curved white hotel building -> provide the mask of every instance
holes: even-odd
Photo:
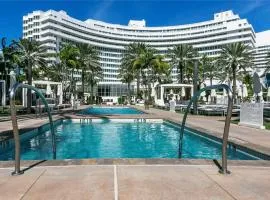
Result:
[[[68,42],[72,42],[87,43],[95,46],[100,52],[100,62],[104,72],[104,79],[99,83],[98,90],[98,95],[104,98],[113,98],[126,93],[126,86],[117,78],[120,61],[127,45],[133,42],[143,42],[156,49],[162,54],[167,53],[168,49],[179,44],[189,44],[196,48],[200,54],[206,54],[209,56],[217,56],[222,46],[230,43],[241,42],[255,46],[255,33],[252,26],[246,19],[242,19],[231,11],[216,13],[212,20],[196,23],[183,25],[156,27],[147,27],[144,20],[138,21],[130,20],[127,26],[125,25],[111,24],[90,19],[83,21],[70,17],[66,12],[50,10],[45,12],[41,11],[35,11],[23,17],[23,38],[26,38],[38,40],[48,46],[51,51],[58,51],[61,43]],[[172,78],[176,82],[176,68],[172,72]]]

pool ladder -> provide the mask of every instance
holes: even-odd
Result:
[[[15,149],[15,171],[11,173],[13,174],[11,175],[19,175],[24,173],[25,172],[20,170],[20,139],[18,126],[16,112],[15,99],[15,95],[18,88],[24,88],[32,90],[41,98],[45,106],[48,113],[49,120],[51,133],[52,139],[52,143],[53,159],[56,159],[56,140],[53,123],[52,118],[52,116],[47,102],[45,98],[40,91],[36,88],[30,85],[19,83],[15,83],[11,89],[10,94],[10,104],[11,116],[13,132],[14,137]]]
[[[224,129],[222,143],[222,164],[221,169],[218,171],[223,174],[228,174],[231,172],[227,170],[227,148],[229,132],[230,127],[233,103],[232,93],[231,90],[228,85],[222,84],[218,85],[208,86],[206,87],[201,89],[197,92],[195,94],[190,101],[186,110],[183,118],[180,132],[179,143],[179,148],[178,157],[180,158],[182,157],[183,139],[184,132],[186,120],[190,109],[193,102],[197,100],[201,93],[207,90],[216,89],[225,89],[228,95],[228,105],[227,112]]]
[[[136,119],[134,119],[134,123],[146,123],[146,119],[140,118]]]
[[[92,123],[92,119],[86,118],[81,119],[83,118],[80,119],[80,124],[87,124]]]

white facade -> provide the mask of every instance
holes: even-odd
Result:
[[[45,12],[39,11],[35,11],[23,17],[23,37],[25,38],[38,40],[48,46],[52,52],[57,51],[62,42],[74,42],[87,43],[95,46],[100,52],[100,62],[104,72],[104,78],[99,84],[110,88],[113,85],[118,85],[122,84],[117,77],[121,59],[124,52],[124,48],[130,43],[135,42],[143,42],[157,49],[161,55],[168,53],[168,48],[172,48],[176,45],[181,44],[189,44],[196,48],[200,54],[206,54],[209,56],[217,56],[222,47],[230,43],[239,42],[243,42],[254,47],[255,41],[255,33],[252,26],[246,19],[242,19],[231,11],[228,11],[214,14],[214,18],[211,20],[197,23],[182,25],[158,27],[147,27],[145,20],[130,20],[128,26],[115,24],[111,24],[90,19],[83,21],[68,16],[66,12],[50,10]],[[108,90],[100,88],[98,92],[103,94],[101,96],[118,96],[111,93],[111,89]],[[172,72],[173,81],[177,81],[177,69],[175,68]],[[81,77],[78,73],[77,78]]]
[[[256,33],[256,47],[254,53],[254,63],[256,68],[256,72],[261,75],[262,74],[264,73],[266,66],[267,61],[266,57],[268,52],[270,52],[270,30],[266,31],[264,31],[262,32]]]

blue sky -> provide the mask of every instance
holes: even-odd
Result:
[[[231,9],[235,12],[239,14],[241,18],[247,18],[248,20],[253,26],[256,32],[258,32],[270,29],[270,0],[133,0],[107,0],[105,1],[99,0],[24,0],[0,0],[0,37],[6,36],[9,39],[15,39],[21,37],[22,33],[22,16],[34,10],[46,10],[51,9],[60,10],[64,10],[71,16],[83,20],[90,18],[112,23],[123,24],[127,24],[129,19],[145,19],[148,26],[152,26],[173,25],[191,23],[212,19],[214,13]]]

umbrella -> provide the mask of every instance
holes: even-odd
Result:
[[[187,94],[185,94],[185,89],[186,88],[182,87],[181,92],[181,97],[183,97]]]
[[[243,98],[248,96],[248,93],[246,84],[243,84]]]
[[[46,95],[51,95],[51,93],[52,93],[50,84],[47,84],[46,91]]]
[[[211,93],[210,96],[212,97],[216,97],[216,93],[215,89],[211,89]]]
[[[171,89],[170,92],[170,94],[173,94],[173,89]]]
[[[270,87],[268,87],[267,97],[270,97]]]

